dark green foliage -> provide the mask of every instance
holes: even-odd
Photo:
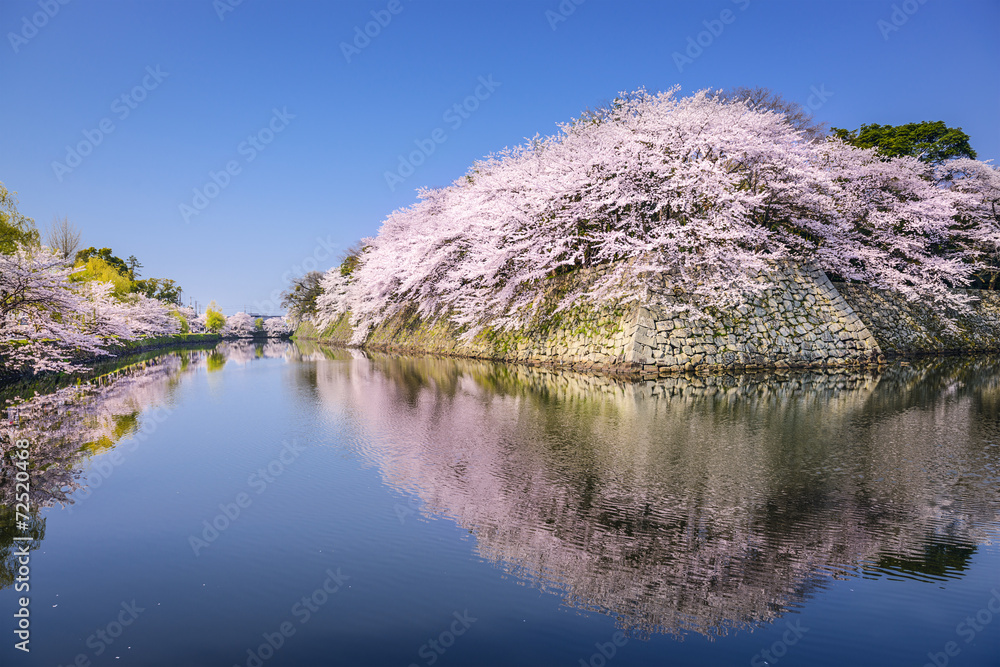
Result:
[[[125,261],[118,257],[113,255],[111,248],[102,248],[98,250],[94,247],[90,247],[77,252],[74,263],[76,265],[86,264],[91,257],[97,257],[103,260],[117,271],[124,277],[132,279],[133,277]]]
[[[317,271],[311,271],[298,279],[294,280],[290,289],[282,293],[282,299],[281,306],[286,309],[293,318],[300,319],[306,315],[316,314],[316,300],[322,292],[320,281],[324,274]]]
[[[849,144],[859,148],[874,148],[887,157],[911,156],[933,165],[938,165],[950,159],[962,157],[976,159],[976,153],[969,144],[970,138],[959,128],[948,128],[943,121],[925,121],[897,126],[872,124],[861,126],[859,130],[832,129],[833,135]]]
[[[158,299],[167,303],[172,303],[177,305],[181,305],[180,295],[182,288],[171,279],[164,279],[150,278],[148,279],[132,281],[132,293],[141,293],[148,297]]]
[[[17,245],[28,246],[37,246],[40,242],[40,237],[33,220],[20,214],[17,209],[16,193],[10,192],[0,182],[0,253],[7,254],[13,253]]]
[[[360,241],[352,245],[344,252],[340,266],[340,272],[342,276],[348,276],[359,266],[362,254],[367,247]]]
[[[133,280],[137,280],[139,277],[139,270],[143,268],[143,266],[134,255],[130,255],[126,261],[130,274]]]
[[[110,248],[104,248],[98,249],[91,247],[77,252],[75,259],[75,265],[86,264],[91,257],[97,257],[103,260],[121,275],[131,281],[130,292],[143,294],[148,297],[181,306],[181,298],[182,288],[172,279],[151,278],[138,280],[138,271],[144,267],[134,255],[130,255],[127,261],[115,256]]]

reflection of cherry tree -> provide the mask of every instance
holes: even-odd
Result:
[[[8,460],[14,439],[27,439],[30,445],[32,504],[36,507],[71,502],[70,495],[80,487],[81,464],[88,457],[111,448],[124,438],[134,436],[147,424],[162,421],[162,411],[171,409],[171,393],[182,368],[192,370],[205,358],[205,352],[184,351],[141,362],[82,384],[69,386],[49,394],[10,401],[9,405],[16,409],[17,423],[4,427],[0,455]],[[0,504],[11,505],[15,489],[8,461],[0,475]]]
[[[378,356],[347,363],[316,362],[318,395],[341,411],[347,404],[367,433],[357,440],[361,455],[376,463],[388,484],[421,500],[426,514],[448,516],[475,535],[481,555],[540,588],[561,591],[569,605],[610,613],[635,632],[724,632],[726,628],[768,622],[833,577],[890,571],[918,578],[952,576],[1000,518],[997,471],[982,431],[982,401],[1000,396],[996,372],[983,363],[923,364],[882,373],[805,373],[764,377],[675,378],[636,384],[572,373],[441,360],[410,360]]]
[[[287,358],[291,344],[283,340],[273,340],[269,339],[264,342],[254,342],[238,340],[223,341],[214,350],[227,361],[231,361],[235,363],[247,363],[258,359],[271,358]]]
[[[14,583],[19,564],[14,550],[27,547],[30,551],[37,549],[45,535],[45,521],[35,513],[30,514],[23,528],[18,527],[15,507],[0,504],[0,591]],[[18,541],[13,538],[31,536],[31,541]]]
[[[171,394],[182,372],[191,372],[205,365],[213,353],[224,361],[247,362],[261,358],[287,358],[291,345],[285,341],[272,341],[264,344],[234,342],[221,344],[213,351],[180,351],[137,363],[82,384],[69,386],[49,394],[7,401],[17,416],[16,424],[0,426],[0,457],[6,462],[0,473],[0,505],[12,505],[14,495],[13,468],[9,465],[15,439],[26,439],[31,443],[32,487],[32,502],[35,507],[71,502],[70,495],[80,487],[80,466],[85,458],[112,448],[123,439],[140,433],[145,422],[154,427],[171,408]]]
[[[15,422],[0,426],[0,579],[0,590],[10,583],[13,537],[25,534],[24,530],[16,529],[14,509],[17,492],[14,460],[17,440],[27,440],[29,444],[30,502],[31,511],[26,532],[34,538],[30,548],[37,548],[44,536],[45,524],[38,511],[53,504],[72,504],[74,494],[86,486],[84,467],[88,458],[114,447],[125,438],[141,439],[169,415],[172,403],[171,394],[182,369],[190,370],[198,366],[206,353],[185,351],[134,364],[83,384],[69,386],[49,394],[8,401],[16,412]]]

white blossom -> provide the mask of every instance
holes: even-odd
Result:
[[[580,297],[621,303],[643,298],[644,276],[664,272],[691,297],[670,307],[698,318],[711,308],[733,307],[769,286],[758,278],[774,262],[810,263],[842,279],[861,281],[945,308],[964,309],[966,297],[950,288],[966,286],[983,245],[953,244],[958,213],[973,208],[962,186],[938,187],[927,165],[912,158],[889,159],[835,140],[808,141],[776,112],[751,108],[745,102],[721,100],[705,91],[679,99],[675,89],[660,94],[624,93],[610,110],[564,125],[557,137],[537,138],[476,163],[467,175],[446,188],[420,190],[418,203],[390,214],[348,277],[333,268],[322,280],[323,293],[317,300],[317,323],[324,327],[349,310],[359,343],[372,327],[412,303],[422,316],[446,314],[470,336],[483,326],[506,327],[522,325],[536,313],[548,276],[581,267],[601,266],[605,269],[586,294],[569,293],[560,307]]]

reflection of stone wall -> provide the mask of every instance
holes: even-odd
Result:
[[[920,304],[907,302],[899,296],[886,291],[873,289],[865,285],[838,283],[837,288],[846,300],[861,317],[872,332],[883,352],[889,355],[904,355],[955,352],[1000,351],[1000,293],[981,290],[967,291],[977,297],[973,313],[961,316],[954,316],[955,326],[950,332],[938,312]]]
[[[788,371],[779,374],[685,375],[638,382],[563,370],[460,360],[360,354],[351,361],[318,361],[314,377],[318,397],[337,411],[348,410],[363,436],[354,439],[359,455],[376,464],[387,484],[419,499],[426,515],[447,517],[475,535],[478,553],[513,575],[563,596],[567,605],[609,613],[633,633],[698,631],[712,636],[728,628],[769,622],[805,599],[830,576],[953,576],[1000,519],[1000,503],[993,450],[1000,385],[996,368],[984,359],[943,360],[877,370]],[[953,544],[942,569],[924,554]]]
[[[781,265],[759,279],[773,285],[758,298],[716,317],[693,320],[672,310],[688,297],[673,288],[668,276],[649,277],[641,303],[594,305],[581,298],[570,308],[559,310],[555,307],[567,293],[585,293],[600,269],[588,269],[551,279],[551,288],[535,319],[526,327],[512,331],[489,328],[471,340],[460,339],[460,331],[446,317],[424,318],[410,308],[382,323],[369,334],[363,346],[368,349],[439,354],[662,376],[679,371],[718,371],[727,369],[844,366],[876,362],[881,352],[869,330],[820,270]],[[300,339],[319,338],[335,344],[347,344],[351,337],[349,317],[344,315],[320,335],[308,322],[297,332]]]

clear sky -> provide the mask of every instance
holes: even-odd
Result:
[[[1000,159],[1000,1],[929,0],[837,2],[549,0],[496,2],[412,0],[300,2],[291,0],[177,0],[123,2],[98,0],[2,0],[0,59],[0,181],[19,194],[20,209],[44,230],[55,216],[68,216],[83,232],[83,246],[111,247],[122,258],[135,254],[144,265],[143,277],[172,277],[184,287],[184,300],[218,301],[227,314],[243,309],[278,312],[270,297],[307,268],[329,269],[341,251],[360,237],[374,235],[387,213],[415,202],[417,187],[446,185],[464,174],[474,160],[535,135],[555,133],[556,125],[638,86],[656,92],[680,83],[683,93],[741,85],[764,86],[813,109],[817,119],[836,127],[938,120],[967,131],[981,159]]]

